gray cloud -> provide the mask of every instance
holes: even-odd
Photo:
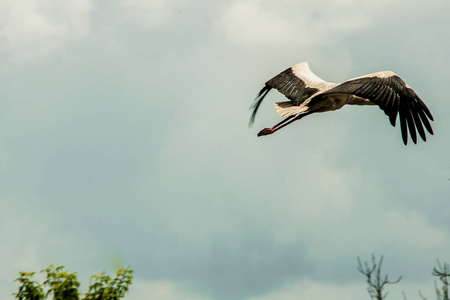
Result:
[[[89,32],[89,16],[94,7],[90,0],[84,0],[82,1],[69,1],[63,4],[56,1],[43,1],[39,2],[25,1],[1,1],[0,6],[1,10],[0,15],[2,21],[0,23],[0,36],[3,48],[7,50],[10,57],[18,61],[34,59],[42,55],[50,53],[59,48],[63,45],[80,39],[86,36]]]
[[[380,17],[385,8],[381,3],[370,12],[357,5],[354,11],[368,17],[363,26],[356,21],[347,27],[333,26],[335,19],[322,23],[334,7],[317,16],[315,8],[302,12],[308,20],[335,30],[319,43],[290,41],[287,47],[282,37],[273,44],[261,42],[258,27],[240,32],[236,26],[262,16],[225,22],[237,7],[252,5],[267,14],[267,7],[251,1],[205,5],[200,1],[155,26],[141,26],[142,18],[135,23],[113,22],[98,9],[90,37],[38,61],[15,66],[3,50],[0,89],[4,104],[0,114],[0,144],[2,188],[2,239],[9,241],[0,253],[3,262],[14,261],[6,272],[37,270],[56,260],[83,274],[93,274],[106,265],[106,255],[115,253],[135,270],[137,282],[174,292],[178,298],[221,299],[243,299],[273,297],[296,298],[300,289],[312,294],[323,288],[335,291],[337,285],[353,291],[354,283],[364,283],[355,270],[356,256],[369,257],[372,252],[386,255],[386,268],[394,274],[406,274],[406,282],[423,285],[436,258],[444,259],[450,242],[448,238],[449,148],[445,87],[447,52],[448,5],[435,1],[428,8],[408,6],[408,15],[403,15],[399,3]],[[270,94],[256,121],[255,128],[248,129],[249,105],[265,81],[289,65],[307,60],[318,75],[329,81],[337,81],[385,69],[394,69],[423,97],[435,116],[435,134],[425,143],[403,147],[399,128],[392,128],[383,112],[376,108],[349,107],[337,112],[308,117],[269,138],[256,138],[258,129],[279,122],[271,103],[283,98],[275,92]],[[297,34],[295,11],[303,9],[294,2],[285,1],[269,13],[294,26],[291,35]],[[11,276],[3,271],[1,285],[11,292]],[[29,237],[34,244],[19,252],[13,244],[24,245]],[[7,230],[21,223],[23,217],[33,220],[15,231]],[[32,224],[41,224],[35,228],[33,240],[28,231]],[[50,236],[52,249],[43,257]],[[244,45],[238,44],[243,34],[249,35]]]

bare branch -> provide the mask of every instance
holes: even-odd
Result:
[[[450,265],[447,263],[441,264],[438,259],[437,262],[437,267],[433,268],[432,275],[438,277],[440,277],[439,278],[443,285],[442,287],[442,291],[438,289],[438,288],[435,282],[436,293],[438,298],[438,300],[449,300],[449,296],[450,276]]]
[[[371,298],[377,300],[381,300],[386,299],[388,293],[383,293],[383,290],[386,284],[396,284],[402,279],[402,275],[396,281],[390,281],[388,275],[384,275],[384,279],[381,279],[381,268],[383,260],[383,256],[380,257],[380,261],[377,263],[375,256],[376,255],[372,255],[372,265],[370,268],[367,262],[364,262],[364,266],[361,262],[360,258],[358,256],[358,265],[357,270],[361,273],[366,276],[366,281],[368,285],[368,292]]]

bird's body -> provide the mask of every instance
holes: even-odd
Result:
[[[291,101],[275,103],[277,113],[286,119],[270,128],[263,129],[257,136],[268,135],[305,116],[313,113],[337,110],[347,104],[352,105],[378,105],[389,117],[391,124],[395,126],[397,115],[399,115],[403,140],[406,146],[408,129],[414,144],[417,140],[416,129],[423,140],[427,140],[423,125],[431,135],[433,132],[429,120],[433,120],[431,113],[425,104],[413,90],[397,75],[390,71],[379,72],[351,79],[339,84],[327,82],[316,76],[310,69],[307,63],[303,62],[287,69],[268,81],[258,95],[252,107],[253,112],[249,123],[253,122],[260,105],[269,91],[274,87]]]

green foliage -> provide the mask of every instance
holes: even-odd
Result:
[[[13,294],[18,300],[43,300],[52,296],[52,300],[80,300],[80,294],[79,290],[80,284],[77,279],[76,273],[69,273],[64,270],[64,266],[55,267],[53,264],[40,272],[46,273],[46,279],[42,285],[36,281],[32,281],[32,276],[36,273],[19,272],[20,277],[15,280],[20,283],[18,293]],[[117,271],[114,279],[104,273],[91,276],[92,282],[87,292],[81,300],[117,300],[124,297],[129,288],[132,283],[133,271],[127,268],[122,268]],[[44,294],[44,287],[48,289]]]
[[[78,281],[75,272],[70,274],[64,271],[64,266],[55,267],[54,265],[50,265],[48,268],[41,271],[47,273],[47,280],[42,284],[49,287],[46,295],[47,297],[51,294],[53,294],[53,300],[79,300],[79,296],[78,289],[80,285]]]
[[[90,276],[94,281],[89,288],[89,293],[85,296],[84,300],[116,300],[123,297],[132,283],[132,275],[133,271],[126,268],[121,268],[116,273],[116,277],[112,279],[104,273],[100,273],[96,275]]]
[[[19,272],[19,277],[15,280],[21,284],[19,288],[18,293],[13,294],[17,299],[22,300],[43,300],[45,295],[42,287],[37,281],[32,281],[31,277],[35,274],[34,272],[30,273],[26,272]]]

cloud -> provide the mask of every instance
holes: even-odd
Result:
[[[403,267],[420,257],[438,256],[442,253],[433,248],[433,243],[441,238],[442,250],[449,242],[442,228],[430,225],[426,217],[414,213],[409,208],[402,211],[389,208],[389,203],[393,200],[384,186],[385,181],[370,178],[372,168],[379,166],[379,160],[389,165],[397,154],[390,151],[379,151],[376,156],[367,154],[373,152],[374,143],[371,139],[361,142],[351,135],[355,129],[364,130],[365,126],[376,126],[363,121],[356,125],[351,114],[378,115],[386,123],[385,116],[376,108],[347,107],[340,112],[311,116],[267,139],[254,137],[259,127],[249,130],[245,127],[248,116],[248,103],[242,103],[251,97],[243,95],[253,87],[240,86],[248,83],[247,74],[226,70],[227,61],[213,63],[214,73],[191,56],[189,63],[195,64],[197,72],[190,74],[188,70],[180,70],[178,76],[197,80],[197,74],[223,74],[224,78],[233,78],[233,88],[224,88],[222,93],[213,88],[217,77],[201,77],[200,86],[191,86],[188,94],[201,95],[201,99],[179,101],[157,161],[160,165],[157,183],[148,186],[152,191],[161,190],[160,215],[166,216],[166,226],[183,247],[183,257],[193,263],[184,269],[175,267],[167,277],[180,282],[191,278],[191,287],[219,297],[236,299],[250,297],[280,289],[293,280],[304,277],[319,282],[332,281],[347,284],[359,275],[355,271],[356,257],[373,253],[396,257],[404,250],[403,246],[417,243],[408,259],[392,263]],[[285,272],[277,272],[262,260],[254,270],[270,270],[277,279],[267,280],[263,277],[247,276],[244,288],[234,281],[228,287],[226,277],[208,272],[207,264],[214,264],[227,275],[251,269],[245,258],[255,253],[277,262]],[[259,230],[265,233],[258,238],[259,246],[252,249],[245,248],[245,240]],[[263,108],[277,118],[270,103],[272,98],[279,99],[280,95],[274,92]],[[257,126],[273,125],[262,112],[257,121]],[[378,170],[376,175],[383,174],[385,180],[394,175],[388,167]],[[280,245],[293,255],[271,249],[271,244]],[[221,250],[220,255],[209,259],[208,252],[216,248]],[[307,269],[293,263],[295,255],[300,262],[308,262]],[[423,235],[428,235],[427,243],[421,245],[418,240]],[[226,294],[233,285],[237,290],[234,295]],[[223,241],[217,244],[210,242],[218,237]],[[204,287],[213,287],[215,294]],[[183,266],[182,261],[172,264]],[[387,122],[386,129],[393,130]],[[163,186],[170,181],[170,188]],[[429,265],[422,259],[421,265]],[[266,249],[258,252],[257,248]]]
[[[361,278],[361,284],[344,284],[322,283],[309,280],[301,280],[277,290],[262,296],[249,298],[249,300],[280,300],[303,299],[363,299],[368,297],[367,292],[364,286],[364,278]]]
[[[358,274],[358,281],[353,283],[345,284],[339,284],[313,281],[311,280],[301,280],[283,287],[277,290],[262,296],[249,298],[248,300],[281,300],[304,299],[334,299],[338,300],[351,299],[370,299],[367,289],[366,278],[358,273],[354,267],[355,274]],[[400,299],[405,291],[406,296],[414,298],[420,290],[424,296],[432,298],[435,293],[433,286],[433,278],[429,272],[423,272],[428,274],[428,279],[421,282],[408,281],[408,274],[406,274],[398,284],[385,286],[384,291],[389,293],[389,297]],[[397,274],[391,273],[387,273],[382,268],[382,274],[388,274],[390,280],[395,280]]]
[[[89,33],[90,23],[89,16],[94,7],[91,0],[70,0],[66,1],[48,0],[41,1],[29,0],[20,0],[14,1],[2,0],[0,3],[0,43],[9,56],[17,60],[25,60],[30,59],[47,54],[58,49],[67,43],[79,40],[84,37]]]
[[[156,300],[207,300],[212,299],[207,296],[196,294],[182,285],[176,283],[171,281],[155,281],[133,280],[133,284],[128,295],[127,293],[126,298],[130,300],[146,299],[150,298]]]
[[[0,234],[2,242],[2,247],[0,247],[0,262],[3,267],[0,276],[0,298],[7,299],[18,285],[13,283],[13,280],[18,277],[18,271],[34,272],[38,272],[50,264],[66,265],[72,263],[73,265],[68,267],[71,270],[78,268],[76,271],[83,271],[76,265],[83,261],[89,261],[96,256],[96,246],[91,242],[87,242],[87,236],[91,235],[86,231],[86,235],[70,234],[66,232],[62,234],[55,229],[54,223],[61,221],[61,215],[52,215],[49,210],[45,212],[41,210],[41,205],[34,206],[26,201],[15,196],[5,197],[0,198]],[[88,244],[91,252],[87,255],[83,250],[85,249]],[[67,259],[66,253],[70,253],[71,259]],[[42,279],[37,273],[35,278]]]
[[[226,7],[218,23],[223,32],[225,40],[230,45],[240,48],[279,47],[289,47],[295,45],[315,45],[333,38],[333,34],[350,32],[363,29],[370,24],[371,18],[365,12],[367,8],[355,6],[354,1],[335,4],[328,3],[324,1],[312,2],[282,1],[238,0],[231,3]]]
[[[314,4],[289,1],[247,1],[220,2],[215,7],[198,5],[177,19],[177,2],[115,2],[107,12],[98,10],[96,21],[110,25],[107,37],[118,47],[110,48],[101,35],[65,50],[66,57],[50,56],[40,65],[15,70],[14,76],[4,76],[2,91],[6,105],[1,118],[4,130],[1,142],[3,192],[0,212],[3,263],[12,266],[2,272],[2,286],[11,287],[12,276],[20,270],[38,270],[50,263],[60,261],[74,271],[96,273],[101,267],[125,263],[136,271],[129,299],[147,299],[153,293],[157,299],[269,299],[326,298],[358,299],[367,297],[363,279],[356,271],[356,255],[367,260],[371,253],[384,254],[386,268],[393,267],[392,276],[405,274],[421,281],[437,258],[444,260],[448,246],[448,166],[444,165],[448,147],[444,105],[436,117],[436,135],[426,143],[403,147],[398,128],[392,128],[382,111],[376,108],[347,107],[338,112],[311,116],[267,138],[256,138],[257,130],[280,121],[271,103],[284,98],[275,91],[270,93],[253,128],[248,130],[249,105],[265,80],[287,66],[280,59],[295,62],[305,54],[285,47],[298,42],[302,48],[308,41],[290,39],[301,34],[312,39],[311,50],[316,60],[312,66],[317,74],[331,80],[359,66],[358,72],[388,63],[378,56],[381,47],[393,55],[390,64],[401,58],[409,62],[411,55],[405,44],[418,47],[416,52],[426,52],[438,32],[441,52],[447,51],[440,32],[432,31],[434,15],[423,21],[430,27],[424,27],[418,14],[412,15],[411,32],[414,25],[431,34],[427,42],[407,35],[390,49],[378,40],[368,43],[376,32],[398,42],[398,18],[384,26],[376,26],[372,12],[362,10],[362,4],[341,1],[342,9],[324,1]],[[442,84],[430,90],[434,97],[445,99]],[[253,51],[255,45],[278,50],[275,55],[269,51]],[[122,26],[124,17],[139,26]],[[326,37],[339,39],[342,43],[327,44]],[[353,49],[362,58],[355,63],[355,55],[346,49]],[[422,74],[426,64],[421,64],[414,72]],[[97,268],[91,255],[105,264]],[[89,259],[74,259],[74,251]],[[259,29],[267,30],[272,36],[266,38]],[[51,241],[52,252],[48,252],[47,244],[41,241]],[[361,14],[366,20],[355,20],[353,15]],[[437,214],[443,222],[431,223]],[[126,16],[116,16],[118,6]],[[445,80],[443,68],[437,75]],[[429,208],[428,214],[418,203]],[[424,77],[423,86],[431,83]],[[358,296],[351,297],[359,287]]]
[[[326,0],[312,1],[306,1],[284,0],[275,2],[267,0],[235,0],[225,6],[217,24],[221,31],[227,44],[240,49],[275,48],[299,47],[306,48],[329,43],[340,38],[344,35],[364,30],[370,26],[376,25],[378,21],[389,15],[412,13],[426,9],[434,8],[439,5],[439,1],[435,1],[428,6],[423,4],[413,5],[405,1],[399,1],[395,3],[386,0],[378,1],[358,1],[348,0],[336,2],[331,2]]]
[[[184,4],[176,0],[123,0],[119,2],[119,7],[123,9],[125,13],[123,15],[127,21],[139,24],[145,28],[156,28],[172,19],[175,13],[182,8],[184,8]]]
[[[400,212],[402,211],[390,211],[386,214],[385,225],[387,228],[391,228],[390,232],[386,230],[388,238],[389,238],[393,241],[401,242],[396,244],[402,247],[401,248],[405,247],[414,248],[421,248],[426,251],[429,251],[435,248],[448,249],[450,245],[449,232],[443,227],[433,226],[421,215],[413,211]]]

